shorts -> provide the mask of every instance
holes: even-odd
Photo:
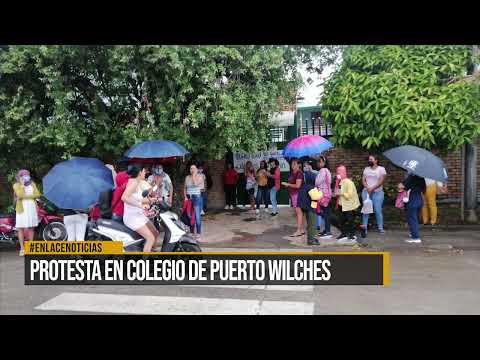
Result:
[[[296,194],[291,194],[290,197],[291,203],[291,207],[296,208],[298,207],[297,203],[298,197],[298,193],[294,193]]]

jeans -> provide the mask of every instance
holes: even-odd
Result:
[[[383,230],[383,215],[382,210],[384,199],[384,194],[383,190],[376,192],[372,192],[370,195],[370,199],[372,200],[374,213],[376,218],[377,224],[379,230]],[[369,214],[362,214],[362,223],[366,232],[368,225]],[[367,192],[366,189],[363,189],[362,194],[362,201],[366,200],[367,196]]]
[[[268,208],[268,190],[267,186],[258,186],[256,198],[256,203],[257,209],[259,209],[262,202],[265,204],[265,208]]]
[[[323,218],[324,224],[324,232],[326,233],[330,233],[331,231],[331,210],[330,206],[326,206],[326,207],[321,206],[321,217]]]
[[[274,213],[278,213],[277,200],[277,189],[274,187],[273,186],[270,190],[270,200],[272,207],[272,212]]]
[[[224,188],[225,192],[226,205],[229,206],[234,206],[236,205],[235,196],[236,185],[225,184]]]
[[[201,212],[203,204],[202,197],[201,195],[190,195],[195,212],[195,224],[197,232],[197,234],[201,234],[201,229],[202,223]]]
[[[207,210],[207,202],[208,198],[207,195],[207,191],[203,191],[202,193],[201,191],[202,203],[202,205],[203,203],[202,208],[205,213]]]
[[[409,204],[407,204],[406,208],[407,216],[407,220],[412,238],[413,239],[419,239],[419,225],[418,216],[419,210],[422,206],[409,206]]]

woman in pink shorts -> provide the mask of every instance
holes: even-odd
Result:
[[[291,159],[291,173],[288,179],[288,182],[282,182],[282,185],[288,189],[291,202],[291,206],[295,209],[297,224],[297,231],[290,237],[296,237],[304,235],[303,216],[302,209],[297,206],[297,201],[299,190],[303,184],[304,178],[303,172],[301,170],[301,165],[299,159]]]

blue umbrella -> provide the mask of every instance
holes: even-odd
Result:
[[[283,151],[283,156],[287,158],[299,158],[307,156],[311,156],[319,154],[333,147],[333,145],[326,139],[320,136],[316,135],[303,135],[289,142]]]
[[[153,140],[149,141],[145,141],[137,144],[130,148],[124,155],[125,157],[130,158],[138,158],[142,159],[151,158],[161,158],[182,157],[190,153],[183,147],[183,146],[173,141],[165,140]]]
[[[424,178],[428,178],[442,182],[446,182],[448,179],[445,163],[441,159],[425,149],[409,145],[404,145],[385,151],[384,156],[388,158],[395,165],[404,169],[413,174]]]
[[[44,196],[58,207],[66,209],[85,209],[97,202],[101,192],[109,190],[113,188],[114,184],[111,170],[106,167],[103,162],[95,158],[75,157],[70,160],[62,162],[54,166],[42,180],[43,186]]]

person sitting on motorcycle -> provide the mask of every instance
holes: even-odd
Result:
[[[144,252],[151,252],[155,242],[159,240],[160,235],[154,225],[145,214],[144,210],[148,209],[154,200],[150,197],[143,197],[142,193],[143,191],[142,184],[145,180],[146,168],[139,164],[135,164],[133,165],[129,165],[127,172],[129,179],[125,190],[121,198],[124,203],[124,208],[123,221],[126,226],[140,235],[146,240],[143,249]]]
[[[16,176],[16,182],[13,187],[15,201],[16,221],[15,225],[17,229],[20,248],[19,256],[24,256],[24,240],[25,235],[29,241],[32,241],[34,237],[34,228],[38,226],[39,220],[37,210],[36,199],[40,197],[41,195],[35,183],[31,179],[30,174],[28,170],[20,170]]]
[[[163,165],[157,165],[152,168],[152,175],[148,179],[148,181],[153,187],[158,186],[152,193],[157,196],[164,201],[170,206],[172,206],[173,196],[173,187],[172,182],[169,176],[163,169]]]

